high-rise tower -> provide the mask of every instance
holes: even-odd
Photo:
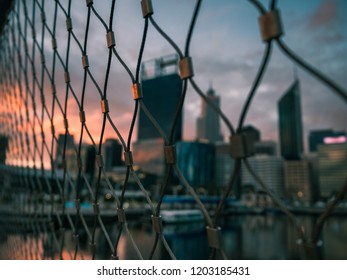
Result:
[[[118,167],[123,165],[122,158],[122,146],[119,142],[118,140],[110,138],[111,139],[107,139],[103,145],[103,153],[105,157],[104,161],[105,161],[104,165],[106,171],[111,171],[113,167]]]
[[[6,158],[6,152],[8,145],[8,137],[7,137],[4,135],[0,135],[0,164],[5,164]]]
[[[216,111],[204,100],[202,100],[202,107],[201,116],[197,120],[197,138],[202,140],[206,140],[213,143],[215,142],[222,141],[223,137],[220,131],[220,117]],[[220,100],[219,96],[216,96],[215,92],[211,86],[207,93],[207,99],[217,107],[220,108]]]
[[[181,80],[177,70],[178,56],[166,56],[161,58],[150,61],[143,64],[142,79],[143,100],[145,105],[167,136],[169,136],[181,95],[182,89],[182,80]],[[141,109],[139,113],[138,132],[138,141],[161,138],[160,134],[150,121],[145,112]],[[176,141],[182,140],[182,110],[178,116],[175,132],[173,139]],[[153,70],[151,74],[149,70]]]
[[[301,107],[300,96],[299,81],[296,79],[294,82],[281,98],[278,103],[279,125],[279,131],[280,149],[282,157],[288,160],[296,160],[300,159],[303,152],[303,131],[302,124]]]
[[[178,73],[178,65],[179,57],[176,55],[170,55],[142,63],[142,80],[143,102],[147,109],[165,134],[169,139],[182,93],[182,81]],[[137,141],[133,143],[133,156],[137,166],[142,172],[160,177],[164,175],[166,165],[164,161],[164,140],[142,108],[139,112]],[[182,109],[177,115],[176,124],[172,139],[175,144],[182,140],[182,128],[183,124],[182,119]]]

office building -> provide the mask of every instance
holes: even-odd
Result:
[[[220,130],[220,117],[218,113],[214,110],[212,106],[208,104],[205,100],[202,99],[202,109],[200,117],[197,120],[197,139],[202,140],[206,140],[212,143],[216,142],[223,141],[223,137]],[[218,108],[220,108],[220,97],[216,95],[216,94],[212,87],[207,91],[206,97],[209,101],[211,103]]]
[[[311,162],[305,158],[301,160],[293,160],[284,162],[284,177],[286,198],[292,201],[299,201],[303,203],[310,203],[314,201],[315,191],[314,193],[313,178],[313,167]]]
[[[319,175],[320,191],[320,196],[323,198],[328,198],[338,193],[347,182],[347,143],[339,143],[337,144],[324,144],[318,146]]]
[[[182,173],[190,185],[195,188],[205,188],[212,187],[213,183],[214,175],[214,158],[215,154],[214,145],[210,143],[199,142],[177,142],[177,152],[178,156],[177,165],[181,169]]]
[[[247,159],[251,167],[254,171],[262,180],[269,189],[274,192],[277,196],[281,197],[284,195],[284,191],[283,164],[283,159],[279,157],[274,156],[260,155],[256,155]],[[252,187],[256,191],[262,191],[263,189],[260,184],[249,171],[244,163],[242,163],[241,170],[241,181],[242,187]]]
[[[243,132],[250,136],[254,142],[259,142],[261,139],[261,135],[260,130],[255,127],[251,125],[247,125],[242,127],[242,132]]]
[[[321,130],[316,130],[310,131],[308,138],[309,150],[311,152],[317,152],[318,146],[319,145],[323,144],[336,143],[340,143],[347,142],[347,133],[342,131],[336,132],[331,129],[323,129]]]
[[[105,171],[111,171],[113,167],[118,167],[122,165],[123,165],[122,156],[122,146],[117,139],[108,139],[102,144],[103,151],[102,153],[104,157],[104,165]]]
[[[287,160],[296,160],[301,159],[303,152],[303,133],[302,122],[301,107],[300,96],[299,81],[295,80],[294,82],[281,98],[278,103],[279,125],[279,132],[280,148],[282,157]]]
[[[179,103],[182,92],[182,81],[178,73],[178,58],[175,54],[174,56],[167,56],[147,62],[143,63],[142,68],[142,80],[143,102],[149,111],[158,123],[165,134],[169,137]],[[139,110],[138,133],[137,140],[139,141],[151,139],[156,139],[161,137],[159,133],[143,110]],[[182,140],[182,110],[178,116],[175,132],[173,137],[174,141],[178,141]]]
[[[7,137],[4,135],[0,135],[0,164],[5,164],[6,158],[6,153],[8,145],[8,137]]]
[[[255,142],[255,154],[258,155],[262,155],[277,156],[277,143],[274,141],[268,140],[270,141],[261,141]]]
[[[229,186],[230,178],[233,172],[235,161],[231,156],[230,151],[230,144],[228,143],[217,143],[215,146],[215,163],[214,176],[215,184],[218,189],[226,188]]]
[[[87,178],[90,183],[93,181],[96,171],[96,150],[94,146],[94,145],[83,144],[81,148],[81,159],[83,164],[82,168],[83,172],[85,172]]]
[[[65,157],[66,169],[70,172],[75,172],[78,170],[77,163],[77,150],[75,146],[74,139],[73,135],[67,134],[68,135],[63,134],[59,134],[56,149],[55,167],[58,169],[64,169],[63,160],[64,155]],[[65,152],[64,154],[64,150],[65,148]],[[66,145],[65,143],[66,140]]]
[[[134,143],[132,149],[135,168],[141,170],[142,172],[154,175],[159,176],[159,177],[164,176],[165,170],[164,147],[164,142],[162,138],[155,139],[150,139],[138,141]]]

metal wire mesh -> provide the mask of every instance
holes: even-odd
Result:
[[[224,207],[240,172],[242,162],[273,200],[275,204],[289,219],[297,229],[297,235],[308,248],[315,248],[324,222],[338,202],[346,195],[347,184],[318,220],[311,235],[306,232],[295,216],[265,184],[253,170],[247,159],[249,155],[241,134],[245,119],[271,58],[272,49],[276,46],[291,60],[324,83],[347,102],[347,92],[299,57],[282,40],[282,27],[276,1],[271,1],[269,10],[256,0],[248,1],[259,11],[261,32],[264,43],[264,54],[256,76],[241,113],[237,127],[233,125],[224,112],[208,99],[195,80],[192,64],[194,54],[190,54],[190,45],[202,1],[196,1],[187,33],[183,50],[161,27],[156,21],[155,8],[149,0],[141,1],[143,20],[143,32],[135,69],[128,65],[118,52],[113,21],[116,8],[116,1],[107,2],[110,7],[108,15],[101,15],[92,0],[87,0],[83,11],[84,19],[75,21],[74,13],[71,9],[72,1],[56,1],[48,2],[43,0],[23,1],[13,1],[13,6],[6,25],[1,35],[0,70],[1,103],[7,105],[1,107],[0,133],[9,136],[7,156],[10,161],[0,172],[12,175],[8,187],[16,202],[12,209],[5,209],[12,222],[6,224],[6,231],[14,233],[14,238],[8,241],[8,246],[18,253],[17,258],[38,259],[84,259],[86,254],[94,260],[98,243],[96,237],[97,231],[101,231],[105,238],[111,259],[118,259],[121,234],[129,236],[130,244],[138,259],[153,258],[160,241],[172,260],[176,258],[165,237],[161,213],[161,207],[169,182],[170,174],[175,173],[187,191],[194,199],[204,217],[211,259],[218,258],[227,259],[222,242],[223,231],[220,221]],[[217,112],[229,131],[231,151],[236,149],[234,169],[230,171],[230,182],[214,211],[209,211],[195,190],[188,182],[177,164],[174,135],[179,115],[184,106],[188,87],[192,87],[196,93],[196,98],[202,98]],[[140,67],[146,46],[149,24],[168,42],[179,58],[182,83],[182,94],[169,135],[165,133],[146,106],[146,98],[141,91]],[[164,140],[163,152],[167,168],[161,185],[159,199],[154,200],[148,193],[134,167],[131,146],[134,129],[139,110],[143,110]],[[147,207],[143,210],[150,218],[155,236],[150,252],[141,252],[133,237],[127,221],[128,214],[124,207],[130,179],[134,180],[145,199]],[[109,104],[110,92],[110,68],[117,64],[130,79],[128,95],[133,97],[134,104],[131,122],[126,135],[122,135],[112,108]],[[105,129],[111,129],[122,145],[127,168],[123,183],[119,188],[111,182],[105,173],[103,149]],[[94,64],[98,58],[89,57],[92,24],[101,27],[105,35],[105,41],[100,43],[107,46],[104,74],[96,73],[99,69]],[[100,95],[102,119],[99,135],[92,134],[96,124],[90,121],[86,101],[88,94]],[[106,186],[115,198],[115,207],[111,214],[112,224],[118,225],[117,232],[110,231],[105,222],[106,209],[100,208],[102,186]],[[84,141],[90,142],[96,154],[96,180],[90,181],[84,167],[82,145]],[[80,126],[77,145],[72,144],[76,162],[70,163],[67,159],[71,149],[69,141],[71,135],[69,123],[72,112],[79,113]],[[82,186],[86,187],[88,200],[92,202],[93,210],[81,207]],[[83,61],[78,71],[75,61],[71,61],[71,52],[77,52]],[[80,241],[82,231],[87,237],[90,247],[82,249]],[[57,129],[64,132],[63,145],[59,145]],[[59,153],[62,160],[58,163],[53,152],[61,147]],[[72,209],[66,206],[67,199],[73,197],[74,201]],[[72,242],[66,240],[66,232],[72,232]],[[91,224],[86,221],[91,214],[93,218]],[[72,172],[72,165],[77,166],[77,172]],[[311,257],[312,252],[308,250],[305,257]],[[59,202],[55,202],[57,187]],[[42,245],[48,247],[43,255]],[[242,140],[235,148],[237,138]],[[27,232],[34,233],[26,238]]]

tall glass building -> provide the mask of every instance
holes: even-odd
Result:
[[[176,112],[180,99],[182,91],[182,81],[178,73],[177,68],[178,58],[175,56],[167,56],[143,64],[142,85],[143,97],[143,101],[145,105],[167,136],[169,137]],[[138,141],[160,138],[160,135],[142,109],[139,113],[138,130]],[[177,123],[173,140],[178,141],[182,140],[182,110],[178,116]],[[151,73],[151,67],[155,69]]]
[[[278,103],[279,125],[280,150],[283,158],[289,160],[296,160],[300,159],[303,152],[303,131],[302,124],[301,107],[300,96],[299,81],[295,80],[294,82],[281,98]]]
[[[5,164],[6,158],[6,152],[8,144],[8,137],[7,137],[4,135],[0,135],[0,164]]]
[[[113,167],[123,166],[122,157],[122,146],[117,139],[107,139],[104,143],[102,147],[103,147],[104,160],[105,170],[107,171],[111,171]]]
[[[320,196],[323,198],[328,198],[332,196],[337,194],[344,186],[347,182],[347,143],[338,143],[336,144],[324,144],[318,146],[319,173],[320,189]]]
[[[201,187],[205,188],[213,185],[214,175],[214,170],[215,150],[214,145],[210,143],[194,142],[179,142],[177,145],[178,161],[177,163],[183,174],[189,183],[195,188]]]
[[[206,101],[202,100],[202,107],[201,116],[197,120],[197,138],[202,140],[206,140],[213,143],[219,141],[223,141],[223,136],[220,130],[220,117],[218,114]],[[216,95],[214,90],[211,87],[207,92],[206,96],[209,101],[217,107],[220,108],[220,98]]]

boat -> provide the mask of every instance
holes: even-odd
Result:
[[[174,210],[161,210],[160,214],[164,223],[177,223],[192,222],[196,222],[203,221],[203,217],[202,212],[198,209],[176,209]]]

